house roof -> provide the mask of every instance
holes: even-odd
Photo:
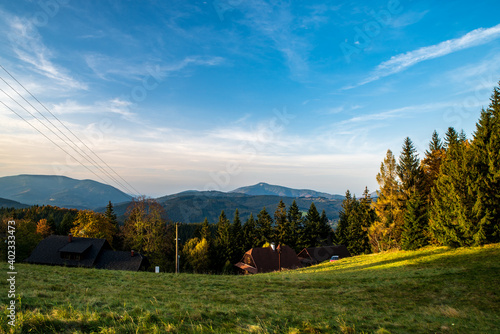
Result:
[[[76,240],[73,242],[71,242],[67,244],[60,249],[59,248],[59,252],[64,252],[81,254],[83,253],[91,247],[92,247],[92,242],[90,242],[86,240]]]
[[[280,270],[279,266],[280,258],[278,251],[273,251],[271,247],[267,247],[265,248],[253,248],[246,252],[242,260],[234,265],[241,269],[253,273],[260,273],[276,271]],[[281,268],[292,269],[302,267],[302,266],[294,250],[286,245],[281,245]],[[254,266],[245,263],[245,256],[250,256],[253,261]]]
[[[40,241],[31,254],[25,261],[29,263],[56,265],[87,267],[93,267],[99,254],[102,249],[111,249],[110,245],[105,239],[73,237],[70,244],[69,240],[67,236],[52,235]],[[83,259],[79,260],[62,258],[60,252],[67,252],[81,254],[82,250],[88,250]]]
[[[134,256],[131,256],[131,252],[107,250],[103,250],[98,259],[95,266],[96,268],[101,269],[123,270],[138,271],[142,266],[146,265],[147,261],[145,257],[140,254],[135,253]]]
[[[328,260],[335,255],[339,256],[339,258],[350,257],[351,255],[347,249],[344,245],[337,245],[335,246],[328,246],[318,247],[304,248],[298,255],[298,257],[302,263],[307,264],[316,264]]]
[[[106,239],[73,237],[70,243],[68,236],[51,235],[40,242],[31,254],[25,261],[34,264],[59,265],[81,267],[94,267],[102,269],[130,270],[137,271],[142,267],[148,265],[147,259],[140,254],[136,254],[132,257],[130,252],[118,251],[113,251]],[[82,259],[72,258],[69,259],[61,253],[68,253],[78,255]]]

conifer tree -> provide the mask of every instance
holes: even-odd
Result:
[[[251,249],[251,248],[258,247],[258,242],[257,237],[258,239],[256,228],[256,223],[252,213],[251,212],[250,216],[244,224],[243,227],[243,238],[244,250],[245,252]]]
[[[326,214],[326,212],[323,208],[321,215],[320,222],[321,220],[320,228],[322,232],[322,233],[325,237],[326,242],[323,243],[327,244],[330,244],[335,243],[336,239],[335,234],[332,228],[331,228],[329,220]]]
[[[401,247],[405,250],[414,250],[422,247],[428,244],[427,229],[428,229],[427,206],[425,199],[416,191],[411,193],[409,200],[406,202],[406,208],[404,216],[404,225],[402,235]]]
[[[438,176],[440,167],[445,155],[445,151],[441,140],[438,134],[435,130],[432,135],[431,141],[429,145],[429,149],[425,153],[425,157],[422,161],[421,164],[423,175],[424,182],[423,183],[423,193],[429,205],[431,201],[431,190],[434,186]]]
[[[313,202],[312,202],[308,211],[305,218],[304,225],[304,235],[305,247],[312,247],[321,246],[324,241],[325,237],[322,233],[323,232],[320,227],[321,221],[321,217],[316,208]]]
[[[396,160],[391,150],[388,150],[376,178],[379,185],[378,196],[377,201],[372,204],[376,214],[376,220],[369,228],[369,237],[371,246],[373,251],[377,252],[399,247],[403,223],[403,197],[401,193],[400,186],[398,179]]]
[[[243,231],[240,218],[238,208],[235,211],[233,222],[231,226],[231,236],[233,241],[232,245],[232,254],[231,263],[235,263],[240,260],[243,255],[245,251],[243,246],[245,245],[241,242],[243,238]]]
[[[449,127],[445,135],[445,141],[444,148],[447,150],[452,146],[459,143],[459,136],[455,129],[453,127]]]
[[[217,270],[222,270],[222,268],[227,262],[231,262],[233,253],[232,246],[232,241],[233,243],[231,232],[231,225],[225,214],[224,210],[222,210],[217,223],[217,227],[215,243],[216,250],[217,256],[214,260]]]
[[[275,228],[275,236],[277,244],[283,244],[289,246],[293,243],[292,239],[293,235],[292,236],[291,226],[287,216],[286,206],[281,199],[274,214]]]
[[[201,240],[202,239],[206,239],[209,243],[211,240],[211,232],[209,223],[207,218],[205,216],[205,218],[201,226],[200,233]]]
[[[471,183],[469,170],[467,160],[470,153],[469,143],[457,141],[450,141],[447,149],[446,156],[441,166],[439,175],[437,179],[435,188],[432,191],[432,200],[433,204],[430,211],[429,223],[431,235],[438,243],[455,247],[460,246],[467,246],[472,244],[471,226],[472,218],[471,214],[473,199],[468,191]]]
[[[265,207],[259,212],[257,219],[256,230],[258,247],[262,247],[266,242],[272,242],[274,237],[273,232],[272,224],[273,226],[273,221],[271,217],[267,211]]]
[[[401,190],[404,197],[406,201],[409,197],[411,192],[416,190],[420,187],[422,178],[422,173],[420,167],[420,161],[417,153],[413,143],[409,137],[406,137],[404,142],[402,151],[399,158],[399,162],[397,166],[397,172],[400,179],[401,185]]]
[[[367,188],[366,187],[363,196],[359,201],[354,198],[353,204],[348,220],[349,224],[348,229],[348,239],[347,246],[351,254],[365,254],[370,253],[371,249],[368,234],[368,230],[369,228],[375,220],[375,213],[371,206],[371,199]]]
[[[294,200],[288,211],[288,220],[290,224],[291,236],[291,243],[289,246],[297,252],[301,251],[304,247],[303,234],[303,221],[302,214],[295,200]]]
[[[352,197],[350,192],[351,191],[347,190],[345,195],[345,199],[343,201],[341,205],[341,209],[339,212],[339,221],[335,232],[337,239],[338,244],[342,245],[347,246],[349,239],[348,233],[349,223],[349,218],[353,209],[354,203],[356,199]]]

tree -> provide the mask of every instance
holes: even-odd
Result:
[[[414,250],[422,247],[428,244],[427,230],[428,226],[428,222],[427,207],[425,199],[415,190],[410,196],[410,197],[406,204],[406,208],[404,216],[404,225],[402,233],[402,238],[401,245],[403,250]]]
[[[459,143],[459,136],[455,129],[453,127],[449,127],[445,135],[445,142],[444,146],[445,150],[447,150],[452,146]]]
[[[353,209],[354,203],[356,201],[355,197],[353,198],[349,190],[347,190],[345,195],[345,199],[343,201],[341,205],[341,209],[339,212],[339,221],[337,227],[336,233],[337,241],[340,245],[347,245],[349,241],[348,231],[349,227],[349,218]]]
[[[252,248],[258,246],[256,227],[256,223],[252,213],[250,216],[244,224],[243,227],[243,238],[244,250],[247,251]]]
[[[268,242],[273,242],[273,231],[272,227],[273,221],[271,217],[267,211],[265,207],[259,212],[256,225],[257,242],[259,247]]]
[[[367,186],[361,199],[357,200],[354,198],[348,219],[348,239],[347,246],[351,254],[367,254],[371,252],[370,242],[368,234],[368,230],[374,221],[376,216],[374,211],[371,207],[371,200]]]
[[[235,212],[233,222],[231,226],[231,235],[233,242],[232,241],[231,263],[233,264],[239,261],[243,255],[245,251],[244,247],[244,243],[242,242],[243,236],[243,229],[242,227],[238,209],[236,209]]]
[[[385,158],[381,165],[380,170],[376,178],[380,189],[377,193],[378,197],[376,202],[371,204],[376,214],[376,220],[369,229],[369,235],[372,251],[377,252],[399,247],[403,223],[403,197],[400,188],[400,184],[398,180],[397,165],[391,150],[388,150]],[[339,237],[337,232],[337,239]]]
[[[222,270],[222,268],[227,262],[231,262],[233,254],[232,243],[233,241],[231,231],[231,225],[225,214],[224,210],[222,210],[217,223],[217,227],[215,240],[216,256],[213,261],[217,270]]]
[[[90,210],[83,210],[79,211],[76,219],[74,223],[74,227],[71,229],[71,233],[76,237],[95,238],[102,238],[107,239],[108,243],[112,244],[114,236],[116,232],[115,225],[107,221],[104,215],[99,213],[96,213]]]
[[[164,219],[165,213],[163,208],[156,200],[144,197],[140,197],[132,202],[127,209],[124,231],[125,244],[132,249],[146,254],[152,266],[163,266],[172,267],[175,262],[174,249],[174,235],[170,224]]]
[[[396,168],[397,169],[397,173],[401,183],[400,188],[405,200],[407,200],[410,196],[411,192],[416,191],[420,191],[421,184],[422,178],[422,172],[420,168],[420,161],[418,157],[418,154],[414,145],[410,138],[406,136],[403,146],[402,151],[399,158],[399,162]]]
[[[336,241],[335,234],[333,230],[330,225],[330,223],[325,210],[322,210],[320,224],[320,228],[322,235],[328,236],[326,238],[327,241],[326,244],[331,244]]]
[[[210,226],[207,218],[205,218],[201,226],[200,235],[200,237],[205,239],[209,242],[210,241],[212,236],[211,235]]]
[[[470,224],[472,216],[471,211],[473,199],[468,189],[471,182],[469,170],[467,163],[470,148],[468,143],[463,143],[459,141],[450,141],[447,149],[446,156],[441,166],[439,175],[437,179],[435,188],[432,191],[432,200],[433,204],[430,211],[429,223],[431,235],[438,243],[455,247],[462,246],[467,246],[472,244],[471,226]]]
[[[432,139],[429,145],[429,149],[425,153],[425,157],[421,163],[421,167],[423,174],[423,192],[428,203],[432,202],[431,201],[431,190],[435,185],[439,172],[441,164],[445,156],[445,150],[437,132],[435,130],[432,135]]]
[[[41,235],[42,238],[45,238],[52,234],[53,234],[52,228],[51,227],[48,223],[46,219],[42,219],[37,223],[36,232],[37,234]]]
[[[274,214],[275,228],[275,236],[277,244],[283,244],[289,246],[294,244],[293,239],[293,235],[290,222],[287,216],[286,206],[281,199]]]
[[[209,242],[204,238],[201,239],[197,238],[192,238],[186,242],[183,248],[183,253],[186,260],[190,265],[195,273],[206,273],[210,268],[210,255]]]
[[[119,224],[112,204],[110,200],[105,210],[104,216],[108,224],[114,226],[114,232],[113,245],[112,245],[114,249],[121,248],[123,245],[122,235],[121,237],[120,234]]]
[[[288,220],[290,224],[291,237],[290,238],[291,241],[289,246],[297,252],[301,251],[305,247],[303,237],[303,222],[302,213],[299,208],[295,200],[294,200],[288,211]]]

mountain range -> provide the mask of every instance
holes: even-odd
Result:
[[[168,218],[175,221],[190,223],[203,221],[205,217],[211,222],[216,222],[222,210],[226,211],[227,218],[232,219],[235,209],[239,210],[240,217],[244,222],[253,212],[254,218],[265,207],[272,216],[281,199],[289,207],[295,199],[300,210],[306,212],[313,201],[319,211],[325,210],[329,219],[336,219],[344,196],[324,193],[306,189],[294,189],[261,182],[252,186],[242,187],[229,192],[209,191],[197,191],[193,190],[165,196],[156,199],[166,210]],[[0,207],[14,207],[19,208],[30,205],[50,205],[68,208],[87,209],[103,212],[109,200],[113,203],[116,214],[123,219],[126,211],[133,198],[129,195],[111,186],[91,180],[78,180],[63,176],[47,175],[20,175],[14,176],[0,177]]]

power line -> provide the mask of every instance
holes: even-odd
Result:
[[[130,192],[131,191],[117,180],[102,167],[82,149],[77,146],[72,140],[46,117],[35,107],[27,100],[13,87],[2,77],[0,75],[0,79],[6,84],[37,112],[67,139],[73,146],[70,145],[67,141],[62,138],[34,115],[0,87],[0,91],[1,91],[20,107],[30,114],[34,118],[44,126],[66,144],[88,162],[96,168],[101,170],[105,174],[118,184],[125,189]]]
[[[76,161],[104,182],[107,182],[98,175],[93,171],[83,164],[77,159],[58,144],[55,142],[49,137],[37,128],[14,110],[8,106],[2,101],[0,101],[4,106],[10,110],[20,118],[27,123],[46,138]]]
[[[88,158],[84,158],[90,162],[88,157],[95,163],[91,163],[93,166],[98,168],[106,174],[109,178],[113,180],[123,188],[132,193],[139,195],[140,193],[122,177],[88,146],[75,134],[57,117],[42,103],[4,67],[0,64],[1,68],[18,84],[34,99],[68,131],[109,169],[133,190],[132,192],[127,186],[125,186],[115,178],[101,166],[81,148],[72,141],[68,136],[49,120],[35,107],[28,101],[14,88],[10,84],[0,77],[4,82],[45,119],[75,146],[85,154]],[[6,91],[1,90],[9,97],[29,113],[36,119],[62,140],[53,130],[49,129],[46,125],[33,115],[5,92]],[[47,138],[49,138],[12,109],[2,102],[6,107],[24,120]],[[76,152],[83,156],[80,152],[63,140],[68,145]],[[90,171],[88,167],[82,164],[79,160],[75,159],[79,163]],[[69,153],[56,144],[58,147],[71,156]],[[93,174],[97,176],[102,180],[102,178],[92,171]],[[52,143],[56,143],[50,139]]]

